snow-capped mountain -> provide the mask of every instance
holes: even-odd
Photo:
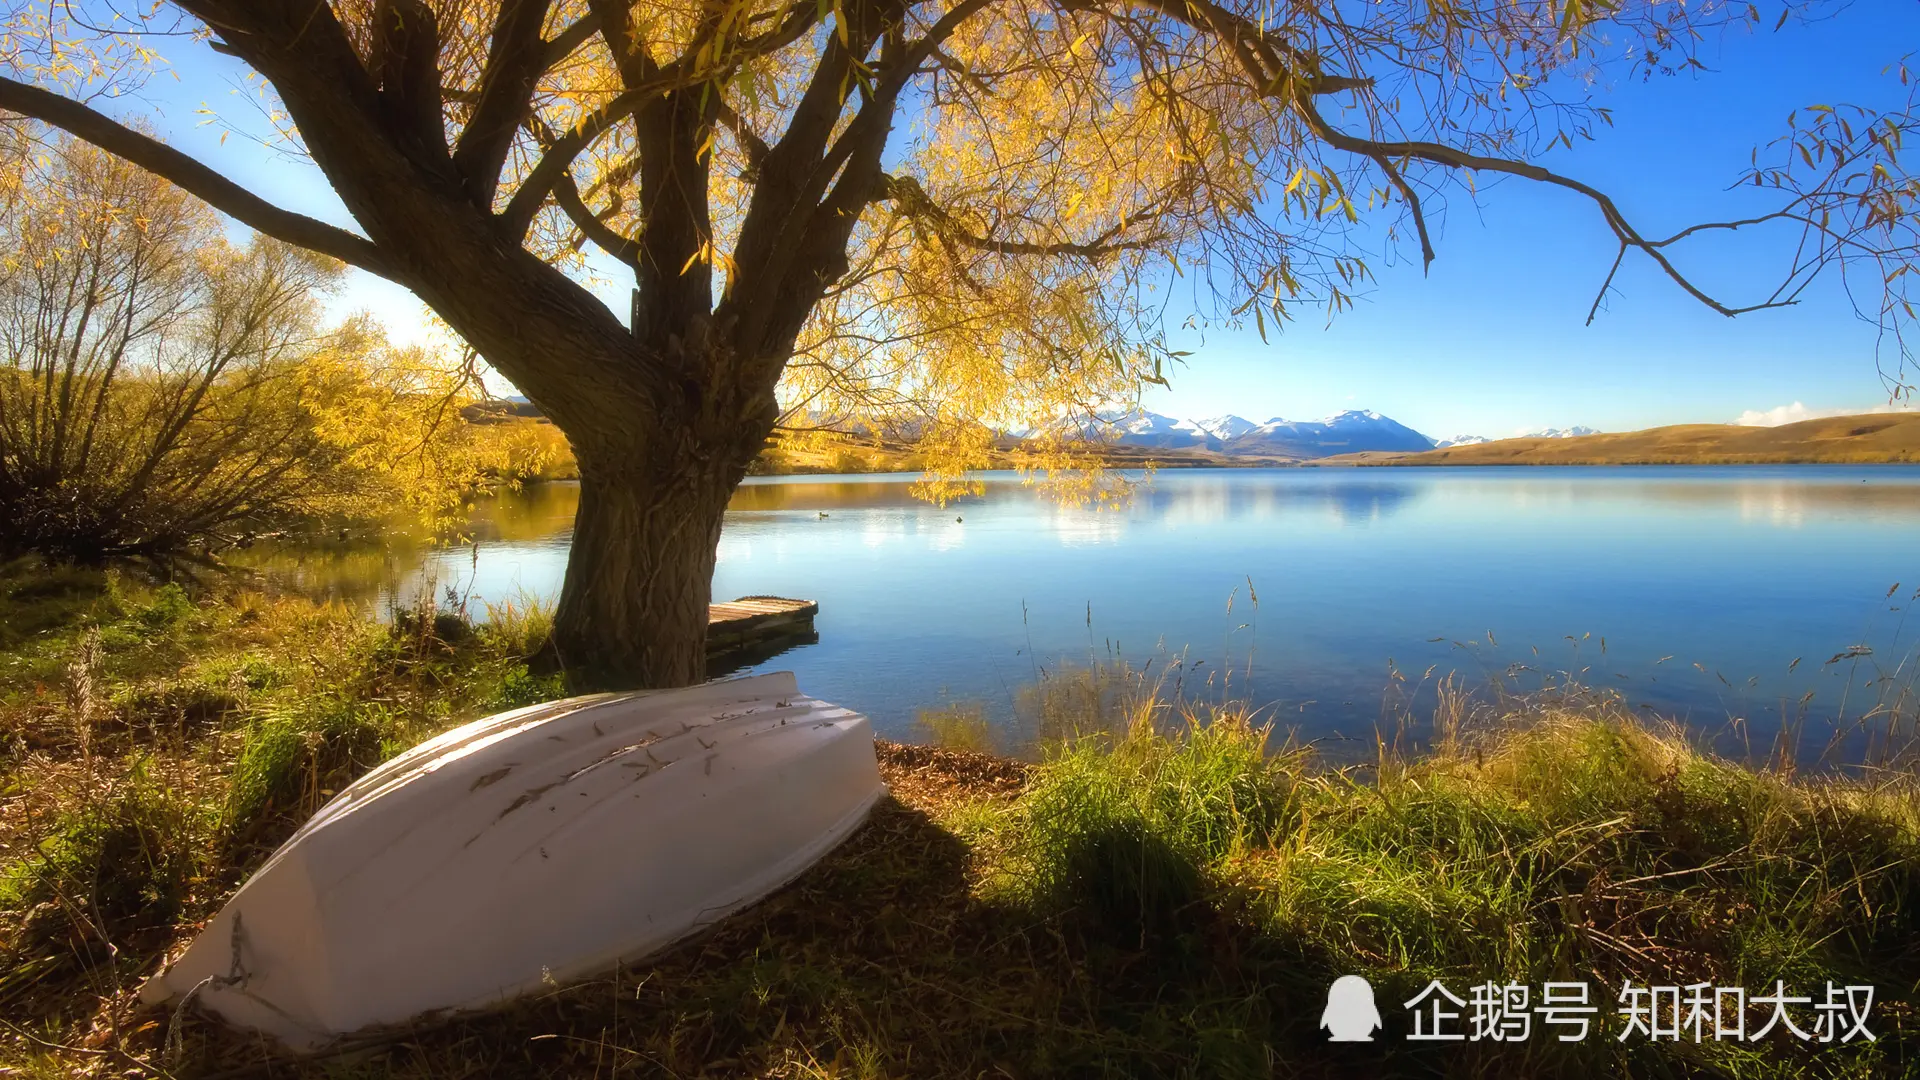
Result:
[[[1582,426],[1574,426],[1566,429],[1548,428],[1529,432],[1520,437],[1545,438],[1571,438],[1602,433],[1594,428]]]
[[[1350,410],[1318,421],[1293,421],[1276,416],[1260,424],[1232,414],[1188,421],[1136,408],[1103,410],[1094,417],[1061,422],[1063,430],[1080,432],[1089,437],[1109,437],[1122,444],[1167,449],[1202,449],[1226,453],[1308,459],[1361,451],[1419,452],[1435,447],[1436,441],[1373,410]],[[1474,441],[1486,441],[1477,437],[1462,437]]]
[[[1233,414],[1199,419],[1191,422],[1194,427],[1224,442],[1238,437],[1256,428],[1258,425],[1251,421]]]
[[[1349,410],[1319,421],[1291,421],[1276,417],[1227,442],[1225,449],[1227,453],[1270,453],[1302,458],[1314,458],[1360,451],[1424,451],[1435,446],[1434,440],[1372,410]]]
[[[1100,410],[1092,420],[1084,419],[1077,422],[1082,433],[1090,437],[1111,437],[1123,444],[1174,449],[1196,447],[1218,450],[1220,440],[1194,423],[1135,408],[1126,410]]]
[[[1146,410],[1109,408],[1100,410],[1091,415],[1064,418],[1026,432],[1015,432],[1026,437],[1048,431],[1094,439],[1110,439],[1122,444],[1168,448],[1207,447],[1213,440],[1188,422]]]
[[[1458,446],[1476,445],[1492,441],[1488,437],[1476,435],[1457,435],[1449,439],[1439,440],[1434,444],[1435,448],[1444,448]]]

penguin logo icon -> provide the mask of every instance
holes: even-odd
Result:
[[[1328,1031],[1330,1042],[1373,1042],[1373,1032],[1383,1026],[1374,998],[1373,987],[1363,976],[1349,975],[1338,978],[1330,987],[1320,1026]]]

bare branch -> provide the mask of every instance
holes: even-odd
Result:
[[[571,174],[564,174],[553,189],[557,203],[584,236],[616,259],[637,270],[640,264],[640,245],[609,225],[586,205]]]
[[[164,178],[258,232],[319,253],[406,285],[409,279],[373,242],[321,221],[275,206],[231,181],[203,163],[147,135],[137,132],[82,104],[31,85],[0,77],[0,109],[25,115],[57,127]]]
[[[620,65],[626,89],[552,143],[500,215],[500,229],[516,242],[523,238],[541,208],[571,164],[602,135],[664,93],[706,82],[724,81],[739,65],[754,57],[783,48],[804,33],[818,17],[815,4],[795,4],[779,26],[765,34],[742,41],[728,53],[725,63],[709,68],[695,67],[691,56],[664,68],[653,62],[636,42],[623,4],[596,0],[591,18],[603,32]]]
[[[1423,210],[1418,195],[1389,157],[1383,154],[1372,157],[1407,202],[1415,224],[1423,255],[1423,271],[1429,268],[1435,256]]]
[[[567,174],[573,161],[604,133],[642,107],[648,99],[675,87],[678,82],[671,76],[656,76],[655,81],[621,92],[600,109],[583,118],[576,126],[554,140],[520,186],[499,216],[499,226],[504,235],[517,243],[524,238],[534,219],[562,176]]]
[[[1619,246],[1616,256],[1595,297],[1585,321],[1585,326],[1592,324],[1629,249],[1629,245],[1623,241]]]
[[[1725,305],[1696,286],[1661,252],[1661,245],[1646,241],[1624,216],[1610,196],[1592,186],[1531,163],[1471,153],[1444,144],[1419,140],[1401,141],[1372,140],[1339,131],[1326,121],[1307,94],[1295,96],[1293,106],[1317,136],[1336,148],[1378,160],[1383,156],[1416,159],[1467,170],[1497,172],[1555,185],[1582,194],[1594,202],[1621,243],[1646,253],[1672,281],[1700,302],[1721,315],[1730,316],[1786,305],[1771,301],[1739,307]]]

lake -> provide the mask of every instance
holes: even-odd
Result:
[[[1120,657],[1200,696],[1228,693],[1264,705],[1280,726],[1353,753],[1370,748],[1377,724],[1429,708],[1434,682],[1451,671],[1477,687],[1503,672],[1522,688],[1571,677],[1762,752],[1785,717],[1806,717],[1810,746],[1912,678],[1912,647],[1902,621],[1920,583],[1920,467],[1887,466],[1167,469],[1142,480],[1121,510],[1061,506],[1010,474],[987,474],[985,494],[939,508],[914,499],[906,475],[754,477],[737,492],[722,533],[714,597],[762,593],[818,599],[818,639],[752,669],[793,669],[807,693],[869,713],[881,734],[912,738],[920,708],[976,702],[992,717],[1010,717],[1020,687],[1062,668]],[[475,544],[451,549],[398,545],[376,556],[311,553],[273,562],[313,592],[379,602],[431,583],[480,605],[558,595],[578,489],[559,483],[488,501],[475,512]]]

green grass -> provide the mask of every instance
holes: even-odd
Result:
[[[55,819],[28,856],[9,863],[0,874],[0,948],[12,963],[0,969],[0,1001],[30,995],[34,983],[56,983],[81,973],[96,992],[103,981],[123,982],[137,974],[119,963],[121,957],[170,940],[204,864],[202,840],[206,833],[206,812],[136,764],[94,797]]]
[[[956,749],[880,746],[891,794],[865,829],[790,888],[663,957],[485,1015],[432,1022],[341,1058],[268,1063],[259,1044],[188,1016],[177,1055],[165,1048],[170,1016],[137,1006],[133,990],[332,792],[389,755],[464,719],[559,694],[557,683],[526,668],[545,633],[545,613],[519,606],[478,624],[427,604],[376,625],[340,609],[253,593],[191,594],[103,579],[57,591],[62,608],[4,653],[0,797],[0,1068],[47,1076],[99,1070],[192,1075],[239,1069],[303,1076],[1256,1077],[1815,1077],[1916,1075],[1915,987],[1920,984],[1920,799],[1911,772],[1875,772],[1872,781],[1759,770],[1717,759],[1620,706],[1564,696],[1494,713],[1466,708],[1450,686],[1438,749],[1338,767],[1277,741],[1234,706],[1185,703],[1117,665],[1054,674],[1017,696],[1027,765],[979,752],[997,733],[964,705],[922,714],[924,732]],[[1872,1044],[1621,1042],[1614,1002],[1625,981],[1819,991],[1827,983],[1876,985]],[[1435,977],[1463,997],[1474,983],[1589,982],[1603,1027],[1582,1043],[1412,1045],[1402,1003]],[[1372,981],[1388,1030],[1376,1045],[1329,1045],[1317,1025],[1329,982],[1352,973]]]
[[[1250,851],[1265,850],[1295,808],[1295,792],[1288,766],[1296,757],[1268,757],[1263,737],[1229,715],[1170,738],[1143,725],[1116,741],[1084,738],[1056,750],[1021,803],[1015,821],[1027,857],[1017,873],[1029,905],[1076,921],[1119,940],[1133,939],[1141,945],[1176,931],[1183,913],[1204,900],[1207,867]]]
[[[227,793],[221,816],[221,830],[232,842],[244,843],[263,823],[289,817],[302,819],[313,814],[329,795],[406,746],[395,737],[399,723],[381,703],[323,699],[267,712],[247,732],[227,778]]]

